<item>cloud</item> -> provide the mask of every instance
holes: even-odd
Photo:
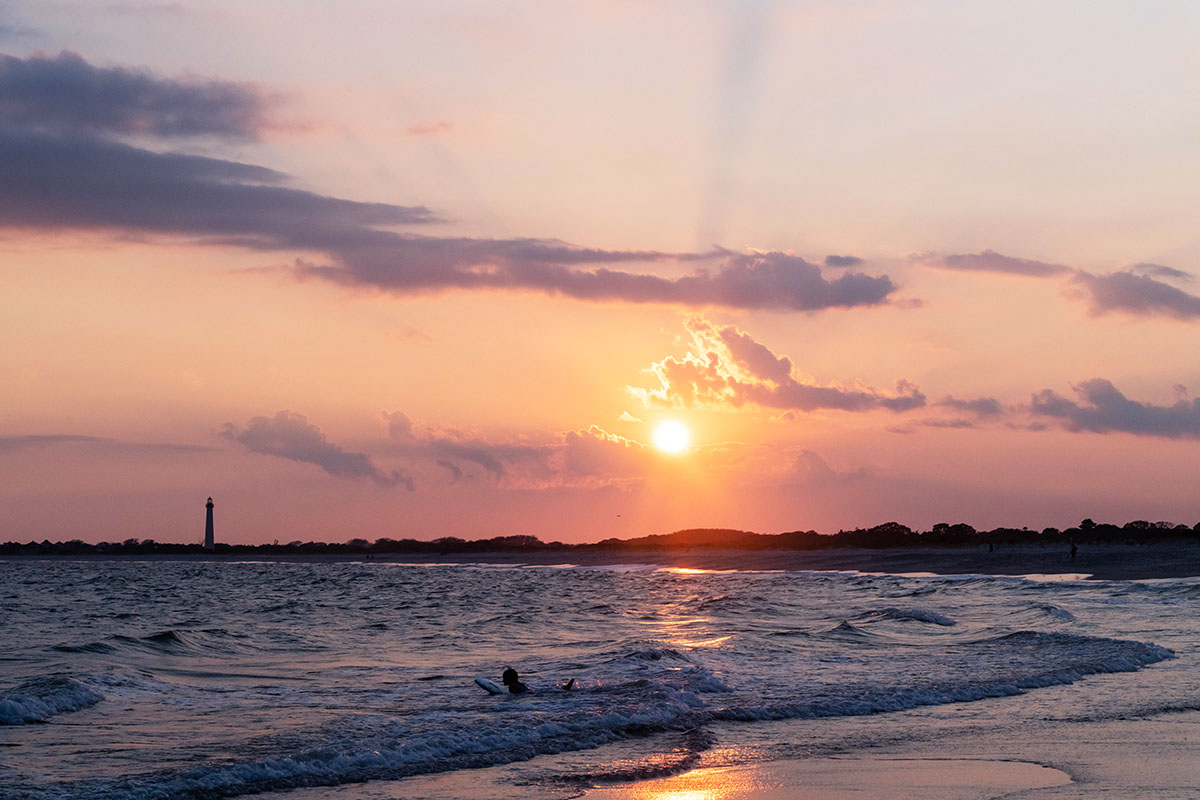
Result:
[[[846,472],[840,472],[833,470],[818,453],[804,448],[794,461],[793,467],[803,483],[816,485],[827,484],[850,483],[863,480],[869,476],[866,468],[862,467]]]
[[[419,433],[407,415],[398,411],[384,413],[391,450],[396,455],[418,462],[430,462],[450,471],[453,484],[470,475],[461,466],[472,464],[482,469],[485,477],[497,481],[508,477],[512,467],[531,467],[533,472],[545,473],[552,447],[518,443],[490,442],[478,436],[468,435],[456,430],[427,428]]]
[[[18,435],[0,436],[0,451],[11,451],[65,444],[94,443],[107,441],[99,437],[69,434],[32,434],[28,435]]]
[[[1080,402],[1073,401],[1047,389],[1035,393],[1032,398],[1031,408],[1033,415],[1053,418],[1070,431],[1102,433],[1118,432],[1178,439],[1200,439],[1200,399],[1189,401],[1182,387],[1175,387],[1179,398],[1172,406],[1160,406],[1129,400],[1108,379],[1096,378],[1072,386]]]
[[[450,484],[457,484],[463,477],[464,473],[462,469],[452,462],[448,460],[437,460],[437,465],[449,471],[451,475]]]
[[[249,451],[317,466],[332,476],[354,479],[369,479],[382,486],[395,486],[401,484],[411,491],[414,487],[412,478],[399,471],[386,473],[377,468],[366,454],[346,451],[341,447],[328,441],[319,428],[309,423],[303,415],[284,410],[279,412],[272,418],[261,416],[252,418],[243,429],[226,422],[220,432],[221,436],[242,445]]]
[[[1186,281],[1192,281],[1194,277],[1191,273],[1171,267],[1147,262],[1140,262],[1129,267],[1128,271],[1148,276]]]
[[[818,267],[797,256],[780,252],[742,254],[719,251],[709,254],[678,254],[649,251],[627,251],[580,248],[553,240],[521,239],[497,240],[403,236],[377,232],[360,242],[330,249],[342,262],[337,266],[298,265],[297,272],[344,284],[402,293],[452,288],[526,290],[587,300],[760,310],[805,311],[884,304],[897,287],[887,276],[874,277],[858,273],[846,273],[834,280],[826,280]],[[717,270],[704,269],[676,278],[601,268],[579,270],[578,265],[636,262],[696,261],[704,259],[720,260]]]
[[[585,300],[762,310],[805,311],[884,304],[898,287],[887,277],[848,272],[828,281],[817,266],[787,252],[737,253],[719,249],[702,254],[578,247],[552,238],[488,239],[417,235],[390,229],[441,221],[426,207],[355,202],[286,187],[284,174],[263,167],[216,158],[158,152],[115,140],[123,136],[145,134],[163,137],[210,135],[251,138],[262,128],[268,103],[253,86],[211,81],[174,81],[131,69],[96,67],[71,52],[53,58],[0,56],[0,149],[0,228],[91,229],[196,237],[203,241],[266,250],[321,254],[325,264],[297,258],[292,275],[399,294],[462,289],[530,291]],[[613,265],[665,263],[712,263],[676,278],[615,269]]]
[[[72,134],[91,133],[169,137],[211,135],[253,140],[269,124],[268,113],[273,103],[261,91],[247,84],[196,79],[176,80],[162,78],[146,71],[126,68],[94,66],[77,54],[65,50],[54,58],[38,54],[26,59],[0,54],[0,118],[10,125]]]
[[[8,227],[109,229],[195,236],[211,241],[260,249],[318,251],[328,254],[336,265],[314,266],[300,260],[292,272],[345,285],[403,293],[456,289],[500,289],[536,291],[586,300],[757,309],[814,311],[885,303],[896,287],[887,276],[874,277],[852,272],[827,281],[818,267],[797,256],[780,252],[741,254],[718,251],[706,256],[583,248],[545,239],[482,239],[405,235],[376,226],[425,224],[437,220],[426,207],[354,202],[278,186],[286,177],[264,167],[205,157],[154,152],[111,141],[0,129],[0,224]],[[719,267],[673,278],[601,268],[577,268],[625,262],[693,261],[718,258]]]
[[[495,440],[453,429],[417,426],[402,412],[385,412],[383,417],[388,427],[388,453],[404,460],[416,474],[432,474],[434,470],[448,472],[450,485],[481,478],[508,488],[539,489],[554,487],[593,487],[626,484],[643,479],[655,456],[645,444],[608,432],[597,426],[563,432],[539,442]]]
[[[848,255],[832,255],[826,255],[823,262],[825,266],[840,268],[857,266],[862,264],[863,260],[857,257]]]
[[[969,254],[940,254],[932,252],[910,256],[911,261],[938,268],[959,271],[996,273],[1034,277],[1050,277],[1072,273],[1072,268],[1062,265],[1007,256],[991,250],[986,250],[979,253]]]
[[[939,400],[936,405],[965,413],[969,413],[981,417],[997,417],[1003,412],[1003,408],[999,401],[990,397],[983,397],[972,399],[961,399],[950,395]]]
[[[980,253],[947,255],[927,253],[910,257],[913,262],[944,269],[1043,277],[1064,276],[1068,278],[1068,295],[1083,299],[1089,304],[1089,312],[1094,316],[1115,312],[1121,312],[1137,316],[1165,316],[1187,321],[1200,317],[1200,298],[1157,279],[1162,278],[1189,282],[1193,277],[1183,270],[1147,262],[1138,263],[1127,269],[1099,275],[1061,265],[1012,257],[987,250]]]
[[[669,356],[647,370],[658,378],[660,387],[650,389],[629,387],[630,392],[647,404],[690,407],[705,406],[735,408],[750,404],[765,408],[807,412],[829,409],[859,412],[880,409],[901,412],[923,407],[927,400],[916,386],[903,379],[897,381],[894,394],[889,395],[863,385],[849,388],[834,384],[824,385],[794,378],[791,360],[777,355],[734,326],[715,326],[703,319],[693,318],[684,323],[692,338],[691,351],[680,358]]]
[[[603,479],[626,478],[643,475],[649,464],[650,453],[644,444],[605,431],[594,424],[584,431],[569,431],[564,436],[563,472],[570,478],[599,478]]]
[[[434,219],[426,208],[348,201],[278,186],[285,176],[263,167],[212,158],[150,151],[104,140],[0,129],[0,226],[51,229],[106,229],[187,235],[263,249],[320,248],[356,235],[372,235],[370,225],[423,223]]]
[[[1165,316],[1187,321],[1200,318],[1200,297],[1183,291],[1146,275],[1136,274],[1132,271],[1120,271],[1098,276],[1080,271],[1072,280],[1073,286],[1082,291],[1089,303],[1089,312],[1095,316],[1116,312],[1122,312],[1138,316]]]
[[[209,446],[174,443],[126,441],[112,438],[72,434],[28,434],[0,436],[0,452],[14,451],[63,445],[80,445],[107,451],[116,451],[146,453],[178,453],[211,452],[217,449]]]

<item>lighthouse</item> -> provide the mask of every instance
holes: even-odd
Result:
[[[214,550],[215,546],[214,539],[214,529],[213,512],[214,504],[212,498],[209,497],[206,504],[206,518],[204,548],[207,550]]]

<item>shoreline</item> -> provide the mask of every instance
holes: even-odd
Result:
[[[668,549],[605,549],[424,554],[420,553],[265,554],[247,553],[3,555],[0,560],[162,561],[299,563],[330,562],[433,565],[438,564],[479,564],[542,567],[565,566],[590,567],[645,566],[713,571],[843,571],[903,575],[972,575],[1057,577],[1057,579],[1124,580],[1178,579],[1200,577],[1200,544],[1093,544],[1079,547],[1074,560],[1065,547],[1053,545],[999,546],[992,553],[982,547],[913,547],[884,549],[842,548],[818,550],[734,550],[710,548]]]

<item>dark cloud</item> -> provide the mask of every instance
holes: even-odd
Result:
[[[0,228],[99,229],[196,237],[206,241],[260,249],[324,254],[327,264],[297,260],[292,274],[400,294],[457,289],[533,291],[585,300],[794,311],[886,304],[897,287],[888,277],[849,272],[827,281],[818,266],[785,252],[739,254],[721,249],[702,254],[586,248],[551,239],[480,239],[413,235],[388,228],[439,221],[426,207],[354,202],[285,187],[285,175],[263,167],[214,158],[156,152],[112,140],[127,133],[169,136],[198,134],[253,135],[266,108],[257,90],[234,83],[171,81],[129,69],[93,67],[76,54],[64,53],[54,58],[0,56]],[[674,278],[614,269],[613,264],[705,262],[712,265]]]
[[[1182,320],[1192,320],[1200,318],[1200,298],[1145,275],[1135,274],[1131,271],[1120,271],[1102,275],[1095,275],[1079,271],[1071,282],[1086,294],[1091,315],[1100,315],[1113,312],[1121,312],[1139,316],[1167,316]]]
[[[963,399],[952,396],[946,396],[937,402],[938,406],[950,408],[960,412],[968,413],[983,417],[993,417],[998,416],[1003,412],[1003,408],[999,401],[993,398],[985,397],[970,399]]]
[[[1128,268],[1128,271],[1148,276],[1185,281],[1192,281],[1194,277],[1191,273],[1171,267],[1147,262],[1141,262]]]
[[[581,248],[553,240],[531,239],[498,240],[406,235],[375,227],[436,221],[427,208],[353,202],[278,186],[285,176],[258,166],[198,156],[159,153],[104,140],[0,129],[0,226],[47,228],[97,228],[186,235],[262,249],[324,251],[334,259],[336,266],[297,265],[295,273],[343,284],[405,293],[451,289],[501,289],[537,291],[583,299],[756,309],[811,310],[885,303],[896,287],[889,278],[850,273],[826,281],[819,268],[793,255],[781,253],[738,254],[719,251],[710,255],[719,265],[674,279],[609,269],[580,269],[579,265],[696,260],[697,255]]]
[[[922,420],[918,424],[926,427],[948,429],[972,429],[978,427],[977,423],[971,420],[962,418],[942,419],[933,418],[933,419]]]
[[[110,229],[196,236],[261,248],[320,248],[378,233],[367,226],[429,222],[433,218],[426,208],[347,201],[274,185],[285,178],[280,173],[254,165],[204,157],[154,152],[106,140],[0,129],[0,226],[51,229],[73,228]]]
[[[1033,414],[1056,419],[1067,430],[1101,433],[1122,432],[1139,435],[1193,439],[1200,438],[1200,399],[1189,401],[1180,387],[1175,387],[1179,398],[1174,405],[1160,406],[1129,400],[1108,380],[1096,378],[1081,383],[1072,387],[1078,398],[1078,402],[1066,398],[1047,388],[1033,395],[1031,407]]]
[[[452,462],[447,460],[437,460],[437,465],[449,471],[451,476],[450,484],[457,484],[463,477],[464,473],[462,469]]]
[[[998,273],[1033,277],[1048,277],[1067,274],[1074,271],[1068,266],[1006,256],[991,250],[986,250],[979,253],[969,254],[948,254],[928,253],[912,256],[912,260],[929,266],[958,271]]]
[[[555,241],[530,239],[496,240],[405,236],[376,232],[359,243],[329,249],[340,258],[340,266],[298,265],[297,272],[348,285],[402,292],[456,288],[529,290],[587,300],[771,310],[804,311],[884,304],[897,287],[887,276],[874,277],[852,272],[827,281],[818,267],[796,256],[779,252],[742,254],[719,251],[707,256],[719,261],[718,267],[675,278],[607,269],[581,269],[576,266],[626,262],[694,261],[696,254],[674,254],[651,251],[614,251],[579,248]]]
[[[823,262],[825,266],[841,268],[857,266],[862,264],[863,260],[857,257],[848,255],[832,255],[826,255]]]
[[[902,379],[897,381],[894,394],[889,395],[865,386],[853,388],[802,382],[792,377],[792,361],[774,353],[734,326],[715,326],[702,319],[689,319],[686,324],[692,340],[692,350],[681,358],[670,356],[652,365],[650,370],[659,379],[660,387],[655,389],[630,388],[633,394],[649,404],[690,407],[699,406],[738,407],[751,403],[765,408],[809,412],[823,409],[866,411],[880,408],[900,412],[923,407],[927,399],[914,384]]]
[[[68,133],[95,133],[168,137],[207,135],[252,139],[267,125],[270,102],[259,90],[244,84],[216,81],[166,79],[138,69],[95,67],[77,54],[65,51],[54,57],[38,55],[25,59],[0,54],[0,117],[10,125]]]
[[[315,465],[331,475],[353,479],[369,479],[383,486],[403,485],[411,491],[414,487],[412,478],[399,471],[386,473],[376,467],[366,454],[346,451],[341,447],[328,441],[322,431],[302,415],[285,410],[279,412],[272,418],[261,416],[252,418],[243,429],[226,422],[220,432],[221,436],[240,444],[252,452]]]

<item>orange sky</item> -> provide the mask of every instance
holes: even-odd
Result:
[[[1193,3],[1087,4],[1086,25],[1076,9],[1021,2],[986,9],[932,2],[584,3],[354,3],[327,9],[263,0],[250,3],[10,3],[0,8],[0,375],[0,540],[54,539],[200,541],[204,498],[216,500],[218,540],[242,542],[527,534],[573,542],[699,526],[826,531],[876,523],[1066,526],[1082,519],[1198,521],[1200,451],[1200,295],[1194,211],[1200,198],[1195,42],[1200,16]],[[692,447],[674,456],[652,447],[653,426],[667,418],[690,426]]]

